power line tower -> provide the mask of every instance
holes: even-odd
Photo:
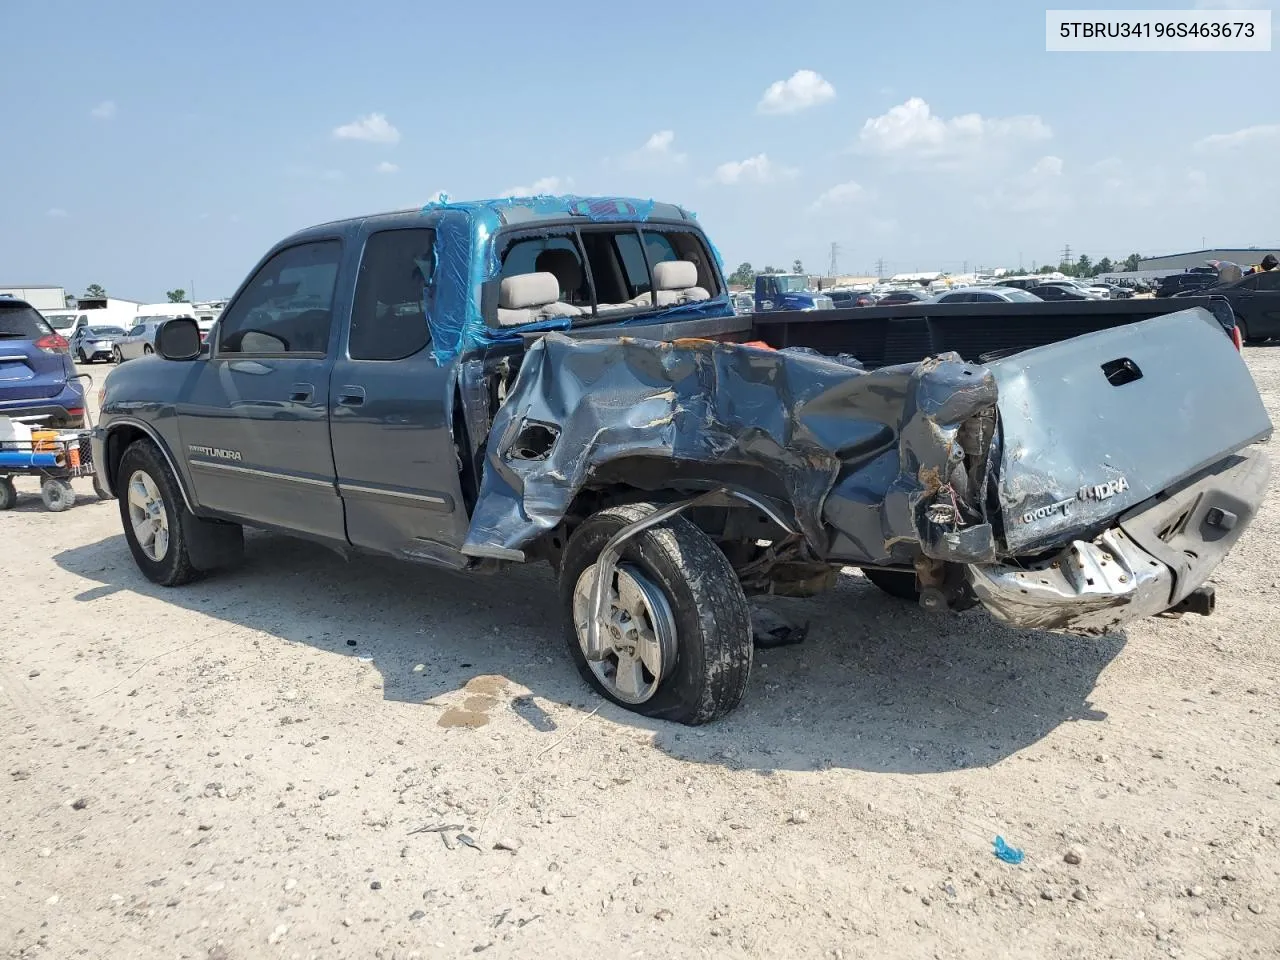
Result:
[[[838,275],[838,262],[839,246],[837,242],[830,243],[830,254],[828,272],[828,276],[834,278]]]
[[[1061,262],[1069,267],[1074,266],[1074,261],[1072,257],[1070,244],[1066,244],[1062,253],[1062,257]]]
[[[879,258],[876,262],[877,274],[877,278],[880,280],[884,280],[885,262],[883,258]]]

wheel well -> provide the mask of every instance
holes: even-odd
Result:
[[[107,434],[104,451],[106,462],[108,484],[110,491],[114,494],[119,494],[116,490],[116,477],[121,459],[126,449],[138,440],[148,438],[147,433],[140,428],[129,425],[123,425],[113,429]]]
[[[178,488],[188,509],[192,509],[192,500],[174,459],[163,443],[142,428],[132,424],[125,423],[110,428],[105,440],[104,453],[109,490],[113,496],[119,496],[116,480],[120,462],[126,450],[136,441],[145,439],[155,443],[164,459],[174,473]]]

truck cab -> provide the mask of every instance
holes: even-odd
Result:
[[[782,311],[808,311],[834,308],[832,297],[810,290],[808,277],[801,274],[774,274],[757,274],[755,281],[754,312],[760,313]]]

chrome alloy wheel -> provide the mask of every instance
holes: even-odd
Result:
[[[587,662],[591,670],[610,694],[624,703],[641,704],[652,698],[675,661],[676,628],[669,602],[663,592],[632,564],[618,564],[609,587],[599,628],[606,650],[604,660]],[[573,601],[574,623],[580,645],[585,655],[591,593],[598,565],[592,564],[581,573],[575,586]]]
[[[136,470],[129,480],[127,495],[130,520],[138,543],[146,556],[152,561],[159,562],[166,556],[169,545],[169,520],[163,499],[154,480],[145,471]]]

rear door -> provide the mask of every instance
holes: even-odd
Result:
[[[23,302],[0,299],[0,401],[13,400],[41,399],[57,396],[66,386],[67,366],[66,355],[49,339],[56,335],[49,323],[32,307]]]
[[[267,259],[227,308],[208,359],[194,362],[177,404],[180,431],[198,501],[205,507],[255,522],[332,540],[345,540],[342,510],[336,489],[328,425],[329,380],[342,284],[343,241],[336,236],[283,247]]]
[[[347,535],[352,545],[418,559],[442,559],[463,544],[468,522],[460,482],[460,463],[451,428],[454,365],[438,365],[430,351],[431,339],[425,309],[436,232],[429,228],[374,230],[366,234],[355,286],[350,327],[333,368],[329,399],[334,468],[345,511]]]

